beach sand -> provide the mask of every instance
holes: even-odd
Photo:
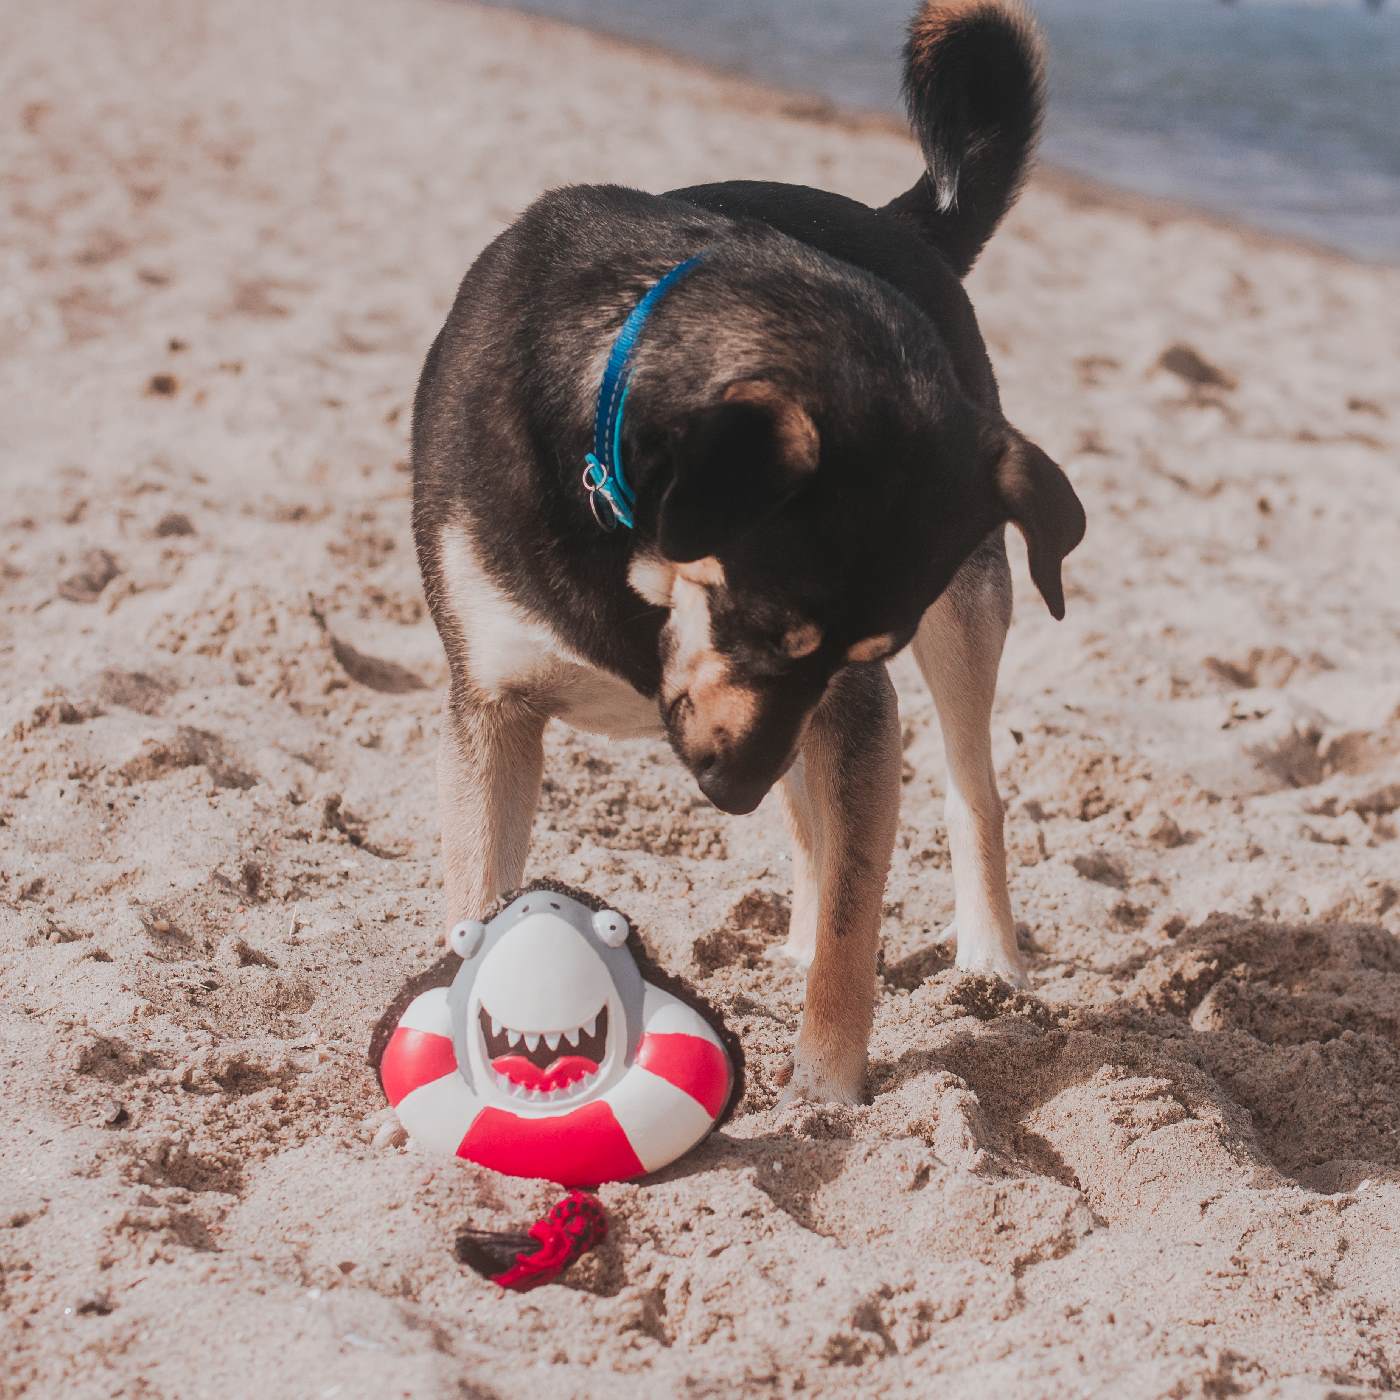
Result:
[[[475,253],[540,190],[565,181],[614,180],[653,189],[733,175],[812,182],[880,203],[912,182],[918,158],[904,135],[558,26],[433,0],[211,3],[76,0],[28,9],[0,54],[2,456],[0,1030],[6,1091],[0,1122],[0,1393],[39,1396],[597,1396],[670,1394],[1324,1396],[1400,1388],[1400,589],[1400,275],[1039,179],[970,280],[1012,421],[1064,463],[1089,510],[1090,534],[1069,563],[1069,618],[1054,625],[1017,568],[1018,599],[995,725],[1017,914],[1033,972],[1029,994],[957,972],[933,935],[952,912],[937,725],[910,662],[898,661],[907,754],[900,835],[888,895],[868,1107],[776,1107],[775,1077],[798,1025],[801,977],[769,956],[786,920],[790,869],[775,802],[739,821],[710,810],[665,750],[553,733],[530,871],[586,885],[630,914],[661,961],[720,1006],[748,1053],[748,1095],[726,1130],[654,1181],[602,1189],[614,1232],[559,1288],[503,1296],[453,1257],[461,1228],[526,1226],[558,1192],[370,1142],[381,1100],[365,1054],[371,1029],[401,983],[435,959],[441,930],[433,756],[445,664],[422,601],[409,533],[408,407],[419,363]]]

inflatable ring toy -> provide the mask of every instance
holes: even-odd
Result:
[[[396,1022],[378,1065],[383,1091],[414,1144],[514,1176],[543,1178],[571,1187],[625,1180],[658,1170],[700,1143],[724,1112],[736,1088],[734,1062],[719,1031],[690,1003],[644,977],[629,941],[630,927],[622,914],[555,886],[536,886],[511,898],[489,922],[466,921],[453,928],[450,942],[461,964],[451,982],[415,995]]]

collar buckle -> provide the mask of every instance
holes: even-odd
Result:
[[[613,532],[619,523],[630,529],[634,523],[630,511],[621,499],[614,479],[606,468],[592,452],[586,455],[586,465],[582,474],[582,483],[588,495],[588,503],[597,524],[606,532]]]

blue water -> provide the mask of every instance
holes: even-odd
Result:
[[[1276,232],[1297,235],[1364,258],[1400,263],[1400,0],[1374,11],[1355,0],[1044,0],[1032,0],[1051,45],[1051,102],[1042,153],[1047,162],[1138,193],[1175,199]],[[883,110],[897,109],[898,52],[913,0],[487,0],[496,4],[560,17],[612,34],[656,44],[762,81],[823,94],[844,105]]]

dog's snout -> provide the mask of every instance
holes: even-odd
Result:
[[[772,780],[767,778],[757,779],[739,772],[716,756],[709,756],[695,763],[692,770],[702,793],[718,809],[730,815],[747,815],[756,809],[772,785]]]
[[[755,682],[752,678],[734,674],[731,664],[716,653],[706,653],[701,663],[694,664],[676,689],[663,688],[661,711],[672,746],[689,769],[702,793],[716,807],[731,816],[753,812],[791,763],[812,698],[805,692],[794,696],[789,689]]]

